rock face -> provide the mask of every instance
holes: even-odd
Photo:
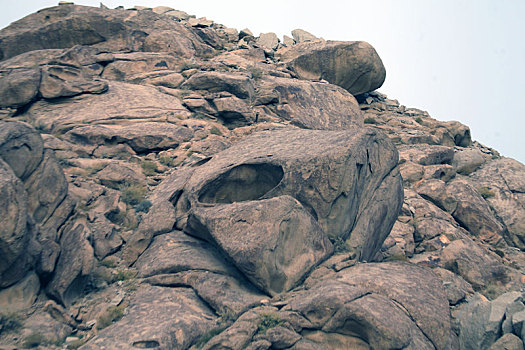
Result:
[[[438,122],[426,112],[401,105],[376,91],[385,80],[385,69],[375,50],[365,42],[324,41],[299,28],[281,42],[273,32],[255,36],[248,28],[240,31],[166,7],[94,8],[65,3],[39,11],[0,30],[0,348],[46,348],[118,349],[523,349],[525,313],[524,293],[525,166],[473,140],[468,127],[456,121]]]

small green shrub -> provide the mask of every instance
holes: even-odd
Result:
[[[151,207],[152,206],[152,202],[148,200],[143,200],[135,207],[135,211],[138,212],[142,212],[147,213]]]
[[[223,135],[219,128],[215,127],[217,126],[212,126],[210,130],[210,133],[216,135],[221,136]]]
[[[186,150],[191,148],[191,144],[187,144],[184,146],[184,150],[185,148]]]
[[[0,334],[4,332],[15,332],[20,329],[23,325],[23,323],[21,317],[14,313],[7,313],[3,314],[0,314]]]
[[[96,328],[99,330],[103,329],[109,326],[114,322],[119,320],[123,317],[125,308],[124,304],[122,304],[118,306],[113,306],[107,309],[102,315],[97,318],[96,324]]]
[[[269,329],[279,326],[280,326],[284,323],[279,317],[279,316],[273,313],[264,313],[260,315],[259,316],[258,332],[260,333],[264,333]]]
[[[214,337],[224,331],[226,327],[219,327],[221,328],[217,328],[213,329],[202,335],[194,345],[197,349],[200,349]]]
[[[383,261],[387,262],[390,261],[403,261],[407,262],[410,260],[405,255],[401,254],[393,254],[395,255],[391,255],[385,258]]]
[[[27,349],[38,347],[40,345],[44,345],[48,343],[47,339],[41,334],[39,333],[33,333],[25,338],[22,344],[22,348]]]
[[[345,240],[340,237],[337,237],[335,241],[333,243],[334,249],[334,253],[336,254],[340,254],[350,252],[350,248]]]
[[[174,164],[173,158],[169,156],[162,156],[160,157],[159,158],[159,162],[163,165],[170,167],[172,167]]]
[[[491,284],[487,284],[484,289],[483,289],[479,292],[482,294],[490,300],[493,300],[505,292],[504,288],[498,284],[492,283]]]
[[[136,273],[134,271],[126,270],[118,270],[113,277],[113,282],[121,281],[125,281],[130,280],[136,277]]]
[[[491,198],[495,196],[495,193],[492,191],[491,191],[489,187],[483,186],[478,189],[478,191],[483,198],[486,199]]]
[[[134,206],[139,204],[140,202],[144,200],[147,193],[147,187],[140,185],[128,185],[124,186],[120,189],[121,191],[121,198],[124,203]]]
[[[421,117],[417,117],[415,120],[417,123],[422,125],[423,123],[423,119]]]
[[[157,174],[158,172],[158,168],[156,163],[152,161],[145,161],[141,163],[141,166],[143,170],[143,173],[148,176],[153,176]]]
[[[364,123],[367,124],[377,124],[377,122],[375,118],[371,117],[367,117],[364,119]]]
[[[251,73],[251,75],[252,79],[257,80],[261,79],[263,75],[263,70],[254,65],[250,65],[252,66],[247,67],[247,71]]]
[[[99,262],[100,265],[105,267],[108,268],[115,268],[117,265],[115,261],[110,259],[106,259]]]

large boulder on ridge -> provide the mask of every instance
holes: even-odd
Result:
[[[116,51],[121,50],[164,52],[171,52],[184,57],[190,57],[198,53],[211,52],[211,48],[195,33],[181,24],[167,17],[159,15],[151,11],[136,11],[114,10],[68,4],[47,8],[20,19],[0,31],[0,61],[28,51],[44,49],[53,49],[68,48],[77,45],[92,45]]]
[[[386,71],[378,54],[370,44],[361,41],[349,42],[319,40],[321,41],[304,42],[288,48],[281,49],[278,53],[282,61],[286,62],[291,70],[301,79],[318,80],[323,79],[333,84],[341,86],[352,94],[356,95],[375,90],[383,84],[386,76]]]

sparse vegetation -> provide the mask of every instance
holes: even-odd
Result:
[[[135,207],[135,211],[138,212],[142,212],[147,213],[152,205],[152,202],[148,200],[143,200]]]
[[[118,270],[113,276],[113,282],[122,281],[126,281],[132,279],[136,277],[136,273],[134,271],[128,270]]]
[[[214,135],[222,136],[223,135],[219,128],[215,127],[217,126],[212,126],[210,130],[210,133]]]
[[[417,117],[415,120],[417,123],[422,125],[423,123],[423,119],[421,117]]]
[[[375,118],[371,117],[367,117],[364,119],[364,123],[367,124],[377,124],[377,122]]]
[[[485,186],[478,188],[478,191],[483,198],[486,199],[491,198],[495,196],[495,194],[489,187]]]
[[[252,79],[257,80],[261,79],[263,75],[263,70],[254,65],[250,65],[252,66],[247,67],[247,71],[251,74]]]
[[[258,331],[260,333],[264,333],[269,329],[279,326],[281,326],[284,322],[279,317],[279,316],[273,313],[264,313],[259,316],[259,320]]]
[[[77,349],[79,348],[87,342],[88,338],[89,337],[85,337],[74,341],[67,344],[67,349]]]
[[[117,265],[115,261],[110,259],[106,259],[99,262],[100,265],[109,268],[115,268]]]
[[[340,237],[337,237],[335,241],[333,243],[334,249],[334,253],[337,254],[341,254],[345,253],[350,252],[350,249],[346,241]]]
[[[226,327],[220,327],[211,330],[207,332],[198,339],[194,346],[198,349],[200,349],[214,337],[224,331]]]
[[[486,285],[486,287],[479,292],[482,294],[490,300],[493,300],[505,292],[504,288],[501,286],[495,283],[491,283],[491,284]]]
[[[158,172],[158,168],[156,163],[152,161],[145,161],[141,163],[141,167],[143,171],[144,174],[148,176],[153,176],[157,174]]]
[[[126,185],[121,188],[121,198],[124,203],[134,206],[139,204],[140,202],[144,200],[147,193],[147,188],[144,186],[136,184],[138,185]]]
[[[172,157],[168,156],[162,156],[160,157],[159,158],[159,162],[163,165],[170,167],[174,166],[174,161]]]
[[[102,315],[97,318],[96,323],[96,328],[99,330],[103,329],[109,326],[114,322],[119,320],[123,317],[125,308],[125,304],[122,304],[118,306],[113,306],[107,309]]]
[[[0,313],[0,334],[10,332],[15,332],[20,329],[23,325],[23,324],[22,320],[20,316],[14,313]]]
[[[395,255],[391,255],[385,258],[383,261],[387,262],[390,261],[403,261],[407,262],[410,260],[405,255],[401,254],[393,254]]]

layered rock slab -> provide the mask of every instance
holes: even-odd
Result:
[[[153,286],[144,286],[139,289],[133,297],[122,320],[99,332],[97,336],[86,344],[82,349],[120,349],[143,348],[181,349],[187,349],[200,336],[216,324],[217,317],[195,294],[190,288],[168,288]]]
[[[90,95],[82,95],[73,97],[66,100],[52,101],[39,101],[33,104],[23,116],[34,125],[45,131],[56,132],[66,132],[74,128],[91,124],[130,124],[142,121],[156,122],[160,121],[165,122],[177,116],[188,116],[189,112],[185,109],[177,98],[161,93],[156,88],[123,83],[111,82],[107,92],[98,96]],[[81,140],[72,140],[78,142]]]

